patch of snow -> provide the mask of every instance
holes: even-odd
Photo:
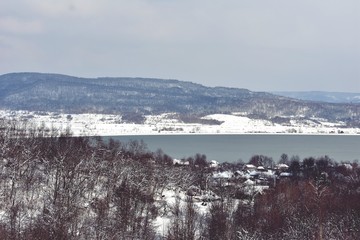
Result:
[[[282,172],[281,174],[280,172],[280,177],[290,177],[293,175],[291,173],[287,172]]]
[[[353,166],[352,165],[348,163],[344,163],[343,166],[348,170],[352,170],[353,168]]]
[[[232,176],[233,175],[232,172],[228,171],[224,171],[224,172],[213,173],[213,176],[211,176],[215,179],[230,179]]]
[[[255,181],[253,181],[249,179],[247,179],[244,183],[244,185],[255,185],[256,184]]]

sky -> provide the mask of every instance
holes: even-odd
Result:
[[[220,86],[246,88],[256,91],[314,91],[360,92],[360,0],[167,0],[0,0],[0,74],[15,72],[37,72],[58,73],[81,77],[145,77],[182,80],[195,82],[208,86]]]

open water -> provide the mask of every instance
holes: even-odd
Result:
[[[137,140],[143,140],[151,151],[155,151],[160,148],[167,154],[178,159],[185,157],[193,156],[197,153],[205,154],[208,160],[216,160],[220,162],[235,162],[240,159],[246,162],[255,154],[260,154],[272,157],[276,162],[284,152],[290,156],[297,155],[302,159],[306,157],[318,157],[327,155],[334,160],[339,162],[346,161],[360,160],[360,135],[260,135],[252,135],[242,134],[240,135],[155,135],[133,136],[116,136],[111,138],[122,141]]]

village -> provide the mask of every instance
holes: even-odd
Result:
[[[224,193],[224,189],[234,192],[235,188],[237,192],[241,189],[243,197],[248,196],[253,196],[254,194],[261,193],[265,190],[275,186],[277,182],[283,179],[289,179],[293,176],[289,171],[289,165],[282,163],[276,164],[272,167],[265,167],[261,165],[257,166],[253,164],[242,164],[220,163],[215,160],[211,160],[206,167],[201,170],[201,177],[205,179],[205,183],[198,187],[192,186],[187,190],[187,195],[192,196],[193,200],[205,202],[212,201],[221,200],[223,196],[219,196],[214,192],[220,192]],[[185,168],[190,166],[191,164],[188,160],[182,159],[183,160],[173,159],[173,165],[176,167],[181,167]],[[202,168],[198,165],[194,165],[195,168]],[[234,194],[235,198],[239,197],[239,194]],[[216,190],[223,189],[220,191]]]
[[[239,189],[242,193],[240,197],[238,193],[231,195],[235,198],[245,198],[257,194],[261,194],[266,190],[270,188],[275,188],[277,183],[294,180],[314,178],[315,179],[325,179],[329,178],[329,174],[339,177],[357,170],[358,166],[356,160],[352,163],[344,162],[342,163],[334,162],[326,156],[322,157],[316,159],[312,157],[306,158],[302,161],[297,157],[293,155],[291,163],[286,154],[284,153],[278,163],[273,163],[272,159],[261,155],[256,155],[252,157],[248,163],[220,163],[215,160],[210,160],[205,167],[194,164],[195,169],[200,169],[201,175],[205,180],[205,184],[201,185],[199,189],[195,190],[194,186],[188,191],[188,195],[193,196],[193,199],[199,201],[208,201],[221,200],[222,198],[211,191],[216,191],[220,189],[228,189],[228,192],[235,192],[239,193]],[[189,168],[191,164],[191,160],[181,159],[173,159],[173,167]],[[212,197],[209,198],[209,190]],[[283,163],[284,161],[289,164]]]

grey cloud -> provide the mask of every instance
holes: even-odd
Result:
[[[21,71],[33,67],[33,71],[57,72],[79,76],[129,76],[174,78],[182,80],[189,80],[212,86],[218,85],[249,88],[255,90],[305,90],[360,91],[359,81],[360,57],[360,40],[359,36],[360,10],[358,1],[314,0],[293,1],[283,0],[272,1],[260,0],[249,1],[229,0],[220,1],[210,0],[174,0],[170,1],[158,0],[106,0],[102,1],[86,0],[43,1],[39,0],[13,0],[0,3],[0,16],[12,19],[17,23],[17,33],[6,31],[0,26],[0,38],[16,38],[11,49],[2,44],[0,48],[7,51],[11,65],[0,58],[1,73],[17,70]],[[35,29],[31,34],[26,34],[26,27]],[[20,57],[25,54],[31,54],[31,56]],[[24,18],[28,22],[20,22]]]

